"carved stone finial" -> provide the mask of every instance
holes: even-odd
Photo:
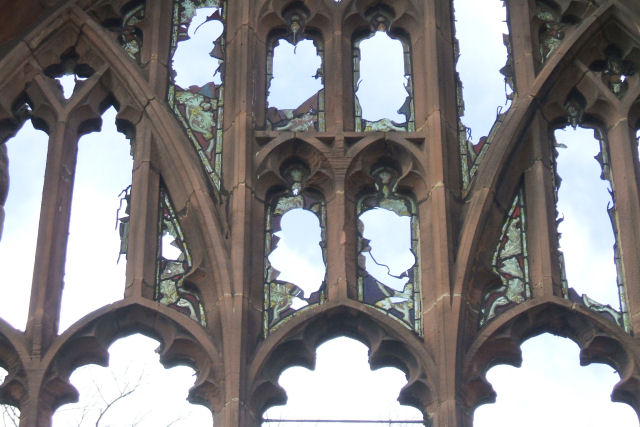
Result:
[[[387,32],[390,30],[392,22],[395,18],[395,14],[394,10],[390,7],[383,4],[379,4],[368,9],[365,13],[365,18],[369,21],[371,28],[372,32],[382,31]]]
[[[580,92],[579,93],[576,89],[572,89],[568,96],[566,102],[565,100],[564,108],[567,113],[567,120],[570,125],[575,129],[582,120],[582,118],[586,104],[586,101]]]
[[[287,181],[294,196],[299,194],[301,192],[310,173],[309,169],[305,162],[297,158],[293,158],[283,164],[282,175]]]
[[[399,172],[393,167],[386,163],[380,163],[373,166],[371,170],[371,175],[375,180],[375,184],[377,191],[381,194],[383,198],[388,198],[396,189]]]
[[[291,34],[292,42],[294,45],[302,39],[302,35],[304,32],[306,22],[309,16],[309,10],[300,3],[295,3],[284,9],[283,16],[287,24],[289,30]]]

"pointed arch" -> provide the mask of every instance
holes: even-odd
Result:
[[[633,339],[613,323],[584,307],[574,304],[571,301],[550,297],[527,301],[500,316],[485,329],[468,348],[463,358],[463,391],[467,408],[471,410],[483,403],[495,402],[495,393],[485,377],[486,372],[493,366],[500,364],[508,364],[518,367],[521,362],[520,345],[528,339],[544,332],[548,332],[572,339],[581,349],[581,364],[605,363],[611,366],[620,373],[621,379],[614,389],[612,395],[613,400],[629,404],[640,415],[640,356],[634,349]]]
[[[225,225],[224,215],[219,211],[219,207],[211,203],[210,194],[203,176],[194,166],[198,164],[195,154],[186,145],[173,143],[183,137],[183,132],[166,106],[158,101],[152,89],[143,77],[139,68],[115,41],[105,36],[104,31],[86,12],[68,2],[66,6],[62,7],[39,25],[26,38],[27,45],[19,44],[0,61],[0,81],[11,81],[10,75],[21,75],[17,71],[26,64],[42,61],[31,52],[37,51],[40,43],[50,43],[50,37],[62,37],[68,41],[80,38],[103,59],[102,64],[109,64],[107,69],[102,73],[99,85],[112,92],[121,104],[118,118],[135,126],[143,122],[148,124],[153,131],[154,146],[157,151],[157,163],[171,194],[187,195],[173,199],[178,211],[188,204],[199,206],[193,210],[197,218],[198,230],[208,230],[204,233],[193,233],[201,236],[204,241],[202,247],[212,248],[207,253],[216,276],[215,282],[221,287],[220,293],[230,292],[230,273],[226,263],[227,255],[224,235]],[[72,37],[69,33],[68,23],[77,28],[77,35]]]
[[[77,391],[69,382],[69,377],[74,370],[81,366],[88,364],[108,365],[108,347],[119,338],[135,333],[141,333],[160,341],[160,361],[166,368],[183,364],[194,368],[198,375],[196,381],[189,394],[189,400],[193,403],[201,404],[213,411],[219,411],[223,403],[221,398],[223,378],[222,371],[222,354],[203,329],[196,322],[186,322],[181,314],[170,308],[143,298],[123,300],[98,310],[77,322],[58,338],[43,357],[41,380],[43,385],[42,394],[39,398],[42,404],[52,413],[61,404],[77,401]]]
[[[316,306],[293,318],[272,334],[262,343],[252,361],[249,369],[250,391],[249,401],[253,412],[259,416],[269,407],[286,402],[286,393],[278,384],[278,377],[286,368],[298,365],[311,369],[315,367],[316,348],[325,341],[343,335],[362,342],[370,348],[370,364],[373,369],[381,367],[394,367],[406,373],[408,383],[402,390],[398,400],[403,404],[415,407],[427,416],[437,394],[438,381],[435,360],[425,349],[423,343],[416,337],[407,338],[404,327],[374,309],[354,301],[347,300],[336,303],[329,302],[321,306]]]
[[[568,66],[567,52],[585,45],[614,12],[615,4],[609,0],[601,6],[591,15],[584,19],[577,30],[558,47],[558,52],[550,57],[547,64],[536,77],[529,94],[519,94],[515,99],[505,119],[504,125],[500,127],[481,164],[471,188],[463,214],[464,220],[460,233],[460,242],[455,259],[460,260],[456,263],[454,277],[454,293],[462,292],[471,271],[473,256],[481,239],[481,234],[484,230],[483,225],[489,218],[496,190],[501,186],[504,175],[511,170],[511,161],[521,147],[529,124],[540,107],[540,100],[546,97],[554,84],[561,78],[562,71]]]

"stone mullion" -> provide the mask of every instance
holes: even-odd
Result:
[[[557,255],[557,231],[555,218],[556,214],[555,206],[551,148],[547,128],[547,122],[538,114],[532,121],[530,129],[530,140],[533,162],[524,173],[526,230],[528,254],[529,275],[532,297],[539,298],[553,295],[562,296],[562,291],[559,262]]]
[[[636,144],[632,129],[626,118],[620,118],[607,132],[607,137],[610,160],[612,183],[614,191],[618,249],[621,256],[621,280],[624,285],[630,325],[633,331],[640,331],[640,250],[640,225],[637,220],[640,216],[640,202],[635,170]]]
[[[250,263],[259,246],[261,254],[264,231],[258,236],[252,236],[252,213],[263,206],[254,198],[253,185],[253,114],[250,110],[253,106],[253,71],[256,67],[254,51],[257,41],[253,19],[254,1],[241,2],[229,1],[227,5],[226,44],[224,146],[224,189],[229,192],[227,217],[229,222],[230,234],[229,238],[231,273],[230,293],[223,293],[220,309],[222,335],[221,339],[224,362],[223,408],[215,414],[215,424],[225,426],[260,426],[260,421],[250,412],[248,402],[247,354],[253,351],[251,345],[255,342],[249,339],[247,330],[260,330],[260,319],[254,316],[255,324],[250,323],[251,304],[249,298],[252,285],[262,289],[262,277],[255,278],[251,273]]]
[[[38,356],[43,353],[56,335],[58,330],[65,264],[67,241],[77,150],[77,133],[69,128],[67,122],[57,122],[50,134],[40,215],[38,235],[28,320],[26,330],[32,356]]]
[[[152,133],[150,123],[144,120],[137,126],[136,133],[132,186],[130,202],[130,227],[128,235],[127,274],[125,293],[125,297],[143,297],[152,299],[154,295],[159,224],[158,225],[160,176],[152,166],[151,159]]]
[[[433,407],[422,409],[431,413],[434,427],[460,427],[464,421],[458,418],[456,389],[457,351],[457,338],[461,297],[452,293],[451,269],[453,262],[452,254],[453,224],[450,220],[450,215],[457,210],[452,195],[460,194],[460,165],[458,160],[457,127],[458,123],[456,96],[455,63],[453,48],[453,14],[451,1],[426,0],[423,4],[423,19],[418,28],[422,29],[421,34],[410,35],[414,46],[413,64],[416,129],[425,129],[428,136],[424,147],[427,193],[419,198],[427,198],[419,207],[421,250],[421,270],[422,280],[424,337],[426,350],[434,355],[439,371],[431,373],[433,382],[436,386]]]
[[[528,93],[536,77],[535,62],[533,55],[535,49],[531,31],[532,13],[536,8],[534,0],[508,0],[507,5],[509,13],[509,28],[513,58],[512,57],[515,76],[515,86],[514,90],[522,94]]]
[[[342,132],[346,123],[353,123],[353,94],[351,81],[352,77],[351,56],[351,39],[350,35],[345,36],[342,31],[341,22],[332,21],[331,33],[327,32],[327,40],[325,40],[325,48],[323,61],[324,77],[325,123],[326,132]],[[331,72],[331,70],[343,70],[343,73]]]
[[[327,203],[326,241],[327,247],[326,251],[327,255],[326,263],[327,275],[327,299],[333,301],[348,298],[349,293],[347,277],[354,279],[356,275],[355,268],[356,262],[355,251],[347,250],[347,243],[356,239],[355,223],[357,219],[352,216],[347,218],[347,202],[344,189],[344,177],[346,165],[342,165],[335,177],[335,194]],[[350,296],[356,299],[355,290]],[[352,273],[348,277],[348,269]]]

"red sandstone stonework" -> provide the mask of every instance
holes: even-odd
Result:
[[[379,19],[390,19],[393,31],[402,31],[411,44],[415,131],[355,132],[354,121],[352,50],[354,34],[368,30],[379,0],[304,0],[305,27],[314,29],[324,42],[324,131],[282,132],[267,129],[265,65],[269,36],[290,27],[291,3],[285,0],[230,1],[226,11],[223,144],[219,190],[204,171],[193,145],[167,101],[173,4],[171,0],[147,0],[143,19],[135,26],[143,35],[139,54],[131,56],[122,46],[122,33],[130,42],[136,33],[104,28],[107,18],[119,18],[128,1],[0,1],[0,80],[0,136],[6,141],[26,118],[14,108],[28,98],[32,119],[48,130],[50,146],[46,176],[29,318],[25,334],[0,321],[0,363],[10,374],[0,389],[0,400],[21,408],[21,426],[49,426],[56,407],[77,397],[68,377],[77,366],[105,362],[109,344],[132,331],[150,334],[162,341],[162,363],[188,363],[197,368],[198,378],[189,398],[212,409],[217,426],[259,426],[264,409],[286,398],[276,379],[291,364],[313,365],[315,347],[328,338],[346,334],[368,344],[372,366],[395,366],[407,373],[408,383],[399,396],[400,402],[417,407],[434,427],[471,426],[474,407],[496,397],[484,374],[495,363],[519,364],[521,342],[545,330],[573,339],[580,347],[583,362],[608,362],[622,375],[612,395],[640,412],[640,298],[640,170],[633,140],[640,123],[640,72],[629,76],[622,96],[611,89],[611,75],[590,67],[613,42],[626,54],[640,48],[640,4],[637,0],[553,1],[561,12],[572,13],[571,25],[563,23],[563,39],[554,39],[555,22],[536,17],[536,1],[507,0],[511,33],[510,75],[516,95],[499,128],[479,153],[468,153],[460,143],[451,2],[447,0],[387,0]],[[77,138],[94,127],[106,102],[118,105],[118,124],[136,138],[126,288],[123,300],[89,315],[62,335],[57,334],[72,183],[67,172],[74,168]],[[580,124],[602,129],[609,143],[611,171],[616,193],[618,237],[628,309],[624,326],[564,296],[558,259],[550,133],[573,119],[567,103],[574,92],[581,93]],[[326,299],[290,318],[265,336],[263,328],[265,205],[271,190],[288,186],[281,167],[293,157],[308,166],[307,184],[326,200]],[[385,312],[358,300],[356,202],[360,194],[373,188],[372,168],[386,160],[399,170],[398,190],[413,196],[418,210],[422,336]],[[159,191],[162,181],[169,193],[194,260],[186,279],[204,307],[206,326],[154,300]],[[515,196],[522,190],[526,196],[529,298],[502,306],[489,321],[482,323],[479,314],[488,289],[501,280],[491,267],[493,253]],[[62,61],[72,47],[78,64],[86,64],[93,72],[67,103],[45,70]],[[460,158],[478,155],[477,172],[465,175]],[[0,201],[4,201],[6,163],[0,154]]]

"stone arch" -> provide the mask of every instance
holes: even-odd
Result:
[[[586,45],[594,33],[605,24],[615,6],[611,3],[602,6],[584,20],[575,31],[570,34],[558,48],[557,54],[552,55],[533,83],[529,94],[518,93],[506,116],[504,126],[500,127],[482,162],[478,168],[478,172],[471,184],[471,189],[467,198],[466,217],[460,232],[460,243],[458,247],[456,259],[464,261],[456,263],[455,274],[454,292],[462,292],[463,284],[469,280],[472,266],[472,255],[477,251],[483,224],[491,212],[493,200],[493,190],[500,186],[500,181],[511,167],[510,163],[521,147],[531,121],[540,110],[540,101],[548,97],[554,85],[566,77],[565,71],[568,66],[566,57],[566,53],[571,50],[578,50]],[[552,117],[557,118],[567,114],[554,107]],[[549,101],[548,105],[559,105],[563,100],[555,103]]]
[[[83,28],[83,34],[110,66],[109,71],[105,73],[104,84],[114,91],[114,95],[126,94],[126,99],[132,101],[121,106],[122,117],[136,125],[141,124],[151,127],[151,138],[154,151],[151,157],[157,164],[172,197],[177,211],[191,206],[199,230],[207,230],[207,233],[192,233],[203,240],[202,247],[213,248],[206,253],[217,277],[215,281],[224,289],[230,282],[228,268],[225,263],[226,257],[224,239],[225,221],[219,207],[211,203],[208,197],[210,193],[194,152],[188,147],[173,142],[183,137],[183,131],[175,121],[171,112],[154,99],[153,91],[141,75],[137,66],[129,60],[114,41],[104,39],[97,23],[90,21]],[[143,112],[139,118],[135,114],[135,105],[141,105]],[[85,14],[78,9],[77,14]]]
[[[398,181],[400,188],[407,186],[419,201],[427,197],[429,183],[427,182],[426,165],[424,153],[417,145],[403,137],[401,133],[389,132],[382,135],[376,134],[365,137],[347,149],[347,153],[351,158],[346,174],[347,193],[353,197],[358,192],[362,190],[362,185],[357,186],[349,185],[349,181],[358,182],[363,182],[358,179],[364,175],[368,175],[373,164],[383,158],[392,159],[398,169],[399,174]],[[368,177],[369,185],[373,182]]]
[[[81,366],[89,364],[108,366],[108,347],[119,338],[135,333],[141,333],[160,341],[160,361],[166,368],[184,364],[194,368],[198,374],[195,385],[190,389],[188,400],[206,406],[213,412],[221,410],[222,400],[222,354],[199,325],[175,311],[160,304],[142,299],[136,301],[126,300],[104,307],[79,321],[56,340],[43,358],[42,395],[38,397],[44,410],[53,413],[58,406],[78,400],[78,393],[69,381],[69,377],[74,370]]]
[[[499,317],[496,321],[489,325],[484,333],[476,338],[467,350],[463,360],[463,386],[467,408],[471,411],[481,404],[495,402],[495,393],[485,377],[486,372],[493,366],[499,364],[509,364],[519,368],[521,361],[520,345],[528,339],[544,332],[549,332],[573,340],[580,348],[581,364],[605,363],[611,366],[621,374],[621,380],[615,387],[612,394],[612,400],[629,404],[638,414],[640,411],[640,355],[633,352],[633,339],[616,325],[586,308],[556,297],[547,297],[526,302]]]
[[[286,393],[278,384],[278,378],[281,372],[292,366],[303,366],[309,369],[314,369],[316,348],[325,341],[342,335],[358,340],[370,348],[370,364],[373,369],[384,367],[394,367],[404,372],[407,377],[408,383],[402,390],[398,399],[401,404],[412,406],[420,410],[428,418],[429,408],[435,403],[434,398],[437,394],[436,366],[433,357],[425,350],[421,341],[416,338],[407,339],[403,327],[375,310],[353,301],[345,301],[338,303],[329,303],[316,307],[293,319],[265,340],[258,349],[250,367],[251,384],[249,398],[250,408],[257,418],[270,406],[286,403]]]
[[[403,28],[406,32],[411,33],[417,29],[417,23],[414,16],[418,16],[421,12],[423,7],[420,3],[413,0],[390,0],[382,2],[371,0],[354,0],[352,6],[348,8],[348,11],[345,16],[345,29],[346,33],[350,33],[355,32],[357,27],[364,27],[370,25],[360,11],[365,11],[380,4],[384,4],[393,9],[394,15],[392,27],[396,25]]]
[[[19,407],[21,401],[27,396],[28,384],[25,371],[25,361],[28,360],[27,351],[24,345],[23,337],[17,334],[15,329],[2,319],[0,319],[0,365],[7,370],[8,374],[4,381],[0,386],[0,401]]]
[[[60,113],[72,117],[72,125],[84,132],[96,129],[99,117],[106,104],[117,102],[120,108],[117,118],[117,126],[130,135],[136,130],[147,129],[141,137],[149,139],[151,162],[163,177],[177,210],[191,213],[184,225],[189,237],[199,241],[201,265],[194,266],[190,280],[202,288],[204,296],[212,308],[222,293],[232,293],[225,236],[227,228],[218,195],[214,195],[214,204],[195,154],[188,145],[174,143],[182,138],[184,133],[167,107],[155,99],[154,92],[136,64],[126,55],[115,41],[105,35],[105,30],[85,12],[70,2],[68,6],[62,7],[36,27],[27,37],[25,43],[18,44],[2,59],[1,76],[7,82],[24,82],[20,85],[14,85],[22,90],[29,81],[27,96],[34,91],[36,96],[33,116],[44,117],[54,123]],[[85,58],[95,72],[84,84],[76,99],[62,105],[57,100],[54,82],[47,82],[42,76],[42,68],[59,61],[59,54],[73,45],[81,58]],[[12,110],[3,97],[3,116]],[[11,124],[11,120],[2,123]],[[210,286],[213,281],[217,286]]]
[[[317,138],[300,133],[285,134],[271,141],[258,151],[254,163],[258,179],[256,187],[257,194],[260,199],[264,199],[268,190],[274,186],[285,185],[286,181],[282,176],[280,170],[283,162],[290,158],[298,158],[306,163],[310,169],[307,183],[321,190],[326,198],[333,193],[333,182],[335,174],[327,158],[331,147]]]
[[[289,0],[270,0],[258,7],[257,26],[260,45],[259,59],[257,63],[257,87],[264,87],[265,98],[256,100],[256,124],[259,129],[270,129],[302,131],[325,131],[325,69],[326,65],[325,42],[331,38],[331,11],[321,2],[309,2]],[[270,93],[270,88],[273,78],[273,63],[275,48],[283,40],[296,46],[299,41],[311,40],[320,59],[320,67],[314,77],[322,82],[321,89],[299,105],[286,106],[286,112],[275,106],[268,104],[267,99]]]
[[[322,30],[326,30],[331,19],[332,12],[326,3],[314,1],[282,0],[264,0],[263,4],[257,6],[258,33],[266,40],[269,33],[277,27],[282,27],[286,25],[286,19],[284,16],[285,11],[292,6],[304,7],[308,10],[309,14],[306,20],[306,24],[311,26],[311,28],[316,28],[326,40],[326,35]]]

